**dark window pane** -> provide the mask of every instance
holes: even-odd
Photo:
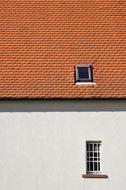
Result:
[[[93,161],[93,158],[90,158],[90,161]]]
[[[98,162],[98,171],[100,171],[100,162]]]
[[[90,144],[90,151],[93,151],[93,144]]]
[[[94,171],[97,171],[97,164],[99,163],[95,162],[94,163]]]
[[[94,161],[97,161],[97,157],[94,157]]]
[[[93,157],[93,152],[90,152],[90,157]]]
[[[96,144],[94,144],[94,151],[98,151],[98,145]]]
[[[90,153],[88,151],[87,156],[87,158],[90,157]]]
[[[90,156],[88,152],[87,154],[87,158]]]
[[[90,171],[93,171],[93,162],[90,162]]]
[[[88,67],[79,67],[78,70],[79,79],[89,79],[89,72]]]
[[[88,161],[90,156],[88,152],[87,154],[87,159]]]
[[[98,144],[98,151],[100,151],[100,144]]]
[[[89,151],[89,144],[87,142],[87,151]]]
[[[89,162],[87,162],[87,171],[89,171]]]
[[[97,157],[97,152],[94,152],[94,157]]]

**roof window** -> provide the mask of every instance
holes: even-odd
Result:
[[[92,82],[92,74],[91,69],[92,71],[91,66],[92,65],[76,65],[76,82]]]

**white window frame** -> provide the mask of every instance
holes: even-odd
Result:
[[[102,172],[101,156],[101,154],[102,149],[101,148],[102,144],[101,144],[102,142],[98,140],[99,141],[86,141],[86,171],[87,174],[93,174],[91,175],[96,174],[101,174]],[[94,150],[94,144],[97,144],[97,148],[98,146],[99,144],[99,151],[98,149],[96,150],[98,151]],[[88,147],[91,143],[92,145],[92,151],[88,149],[87,151],[87,145]],[[97,166],[97,170],[94,169],[94,163],[97,162]],[[93,163],[93,169],[91,170],[90,164],[91,162]],[[95,151],[97,153],[97,157],[94,157],[94,155]],[[92,157],[88,156],[87,155],[90,155],[91,152],[93,156]],[[99,165],[100,169],[98,169],[98,168],[98,162],[100,166]],[[97,161],[94,159],[95,158],[97,158]],[[92,158],[92,162],[91,160],[90,159]],[[98,155],[99,152],[99,157]],[[89,163],[89,167],[88,165]]]
[[[79,83],[84,82],[92,82],[92,76],[91,69],[91,65],[89,64],[78,64],[77,63],[75,72],[76,76],[76,82],[81,82]],[[85,79],[79,78],[79,68],[88,68],[88,72],[89,78],[83,78]]]

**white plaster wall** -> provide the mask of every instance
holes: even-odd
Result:
[[[58,101],[24,102],[4,101],[0,103],[0,190],[67,190],[124,190],[126,186],[126,176],[125,172],[126,168],[126,101],[72,101],[74,102],[66,101]],[[108,175],[109,179],[85,179],[81,177],[82,173],[85,173],[85,140],[102,140],[102,158],[103,168],[102,166],[103,173]]]

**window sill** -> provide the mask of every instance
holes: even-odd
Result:
[[[108,176],[104,174],[82,174],[82,177],[85,178],[108,178]]]
[[[95,85],[97,83],[93,82],[77,82],[74,84],[79,85]]]

